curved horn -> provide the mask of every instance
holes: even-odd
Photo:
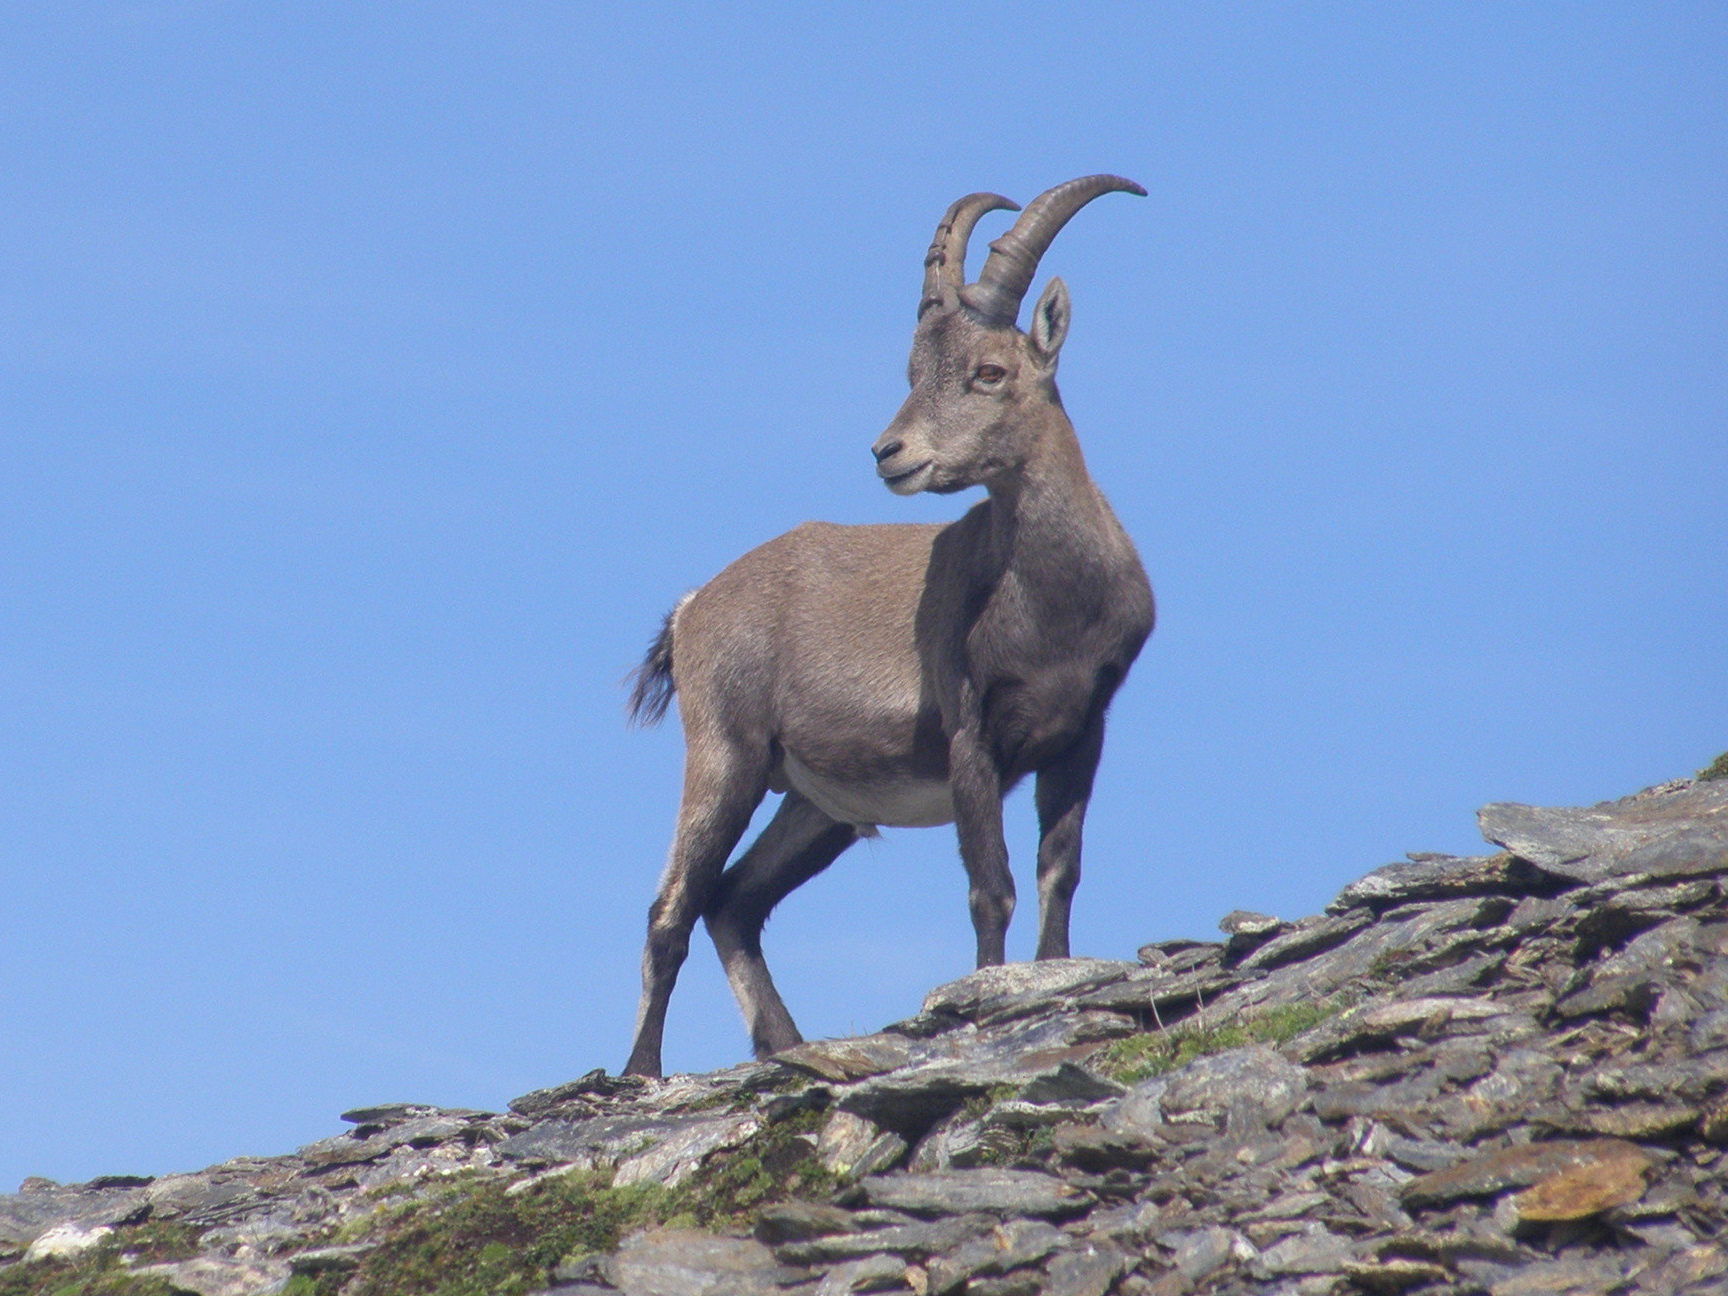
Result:
[[[1147,190],[1137,183],[1117,175],[1101,174],[1076,179],[1050,189],[1029,204],[1008,232],[994,241],[977,283],[964,288],[964,302],[992,322],[1013,323],[1040,259],[1062,227],[1082,207],[1105,192],[1122,191],[1145,197]]]
[[[964,285],[964,263],[968,241],[978,220],[989,211],[1003,209],[1019,211],[1020,205],[995,193],[973,193],[951,204],[938,226],[925,259],[925,276],[918,312],[920,317],[950,293],[957,294]]]

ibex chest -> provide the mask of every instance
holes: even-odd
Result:
[[[1070,747],[1099,715],[1126,674],[1150,628],[1150,594],[1142,575],[1121,583],[1115,593],[1092,597],[1090,590],[1067,593],[1029,615],[1025,604],[1007,606],[993,624],[983,620],[969,643],[969,671],[977,685],[985,728],[1002,768],[1016,775],[1032,772]]]
[[[1014,778],[1037,770],[1069,748],[1081,737],[1110,690],[1096,671],[1069,668],[1041,671],[1024,678],[1003,678],[992,683],[984,698],[984,729],[1000,768]]]

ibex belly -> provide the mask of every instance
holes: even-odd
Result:
[[[817,773],[788,751],[783,758],[784,775],[790,784],[830,817],[840,822],[863,826],[929,827],[953,822],[954,814],[951,792],[946,781],[913,777],[878,779],[845,779]]]

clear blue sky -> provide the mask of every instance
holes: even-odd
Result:
[[[673,821],[679,730],[626,731],[619,684],[672,602],[746,548],[799,522],[944,519],[970,500],[893,497],[876,482],[867,448],[898,406],[925,242],[951,199],[980,188],[1020,198],[1094,170],[1133,176],[1152,197],[1106,196],[1078,216],[1045,259],[1075,299],[1062,388],[1095,472],[1139,543],[1161,600],[1161,625],[1115,708],[1075,920],[1076,952],[1126,958],[1147,939],[1206,935],[1230,908],[1310,914],[1354,876],[1412,850],[1476,851],[1473,810],[1489,800],[1588,803],[1694,770],[1728,745],[1728,380],[1728,11],[1713,3],[845,5],[14,3],[0,17],[0,519],[0,1191],[29,1174],[163,1173],[321,1138],[347,1106],[400,1099],[485,1107],[625,1058],[641,931]],[[792,898],[769,930],[769,958],[807,1035],[867,1031],[914,1011],[925,988],[967,971],[972,940],[950,831],[890,831]],[[704,940],[674,1001],[667,1064],[701,1070],[743,1057],[744,1031]],[[1033,830],[1019,798],[1010,815],[1024,896]],[[1010,950],[1030,954],[1027,904]]]

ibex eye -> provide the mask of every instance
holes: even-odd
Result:
[[[1006,371],[1003,367],[992,364],[986,364],[978,367],[974,375],[976,381],[987,384],[993,384],[999,382],[1006,377]]]

